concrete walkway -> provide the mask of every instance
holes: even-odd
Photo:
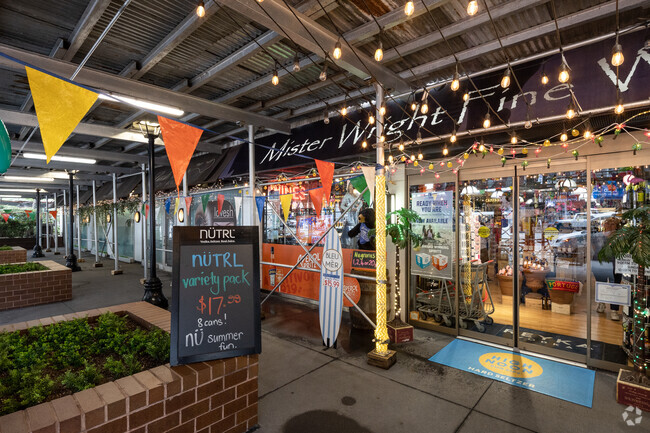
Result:
[[[616,376],[612,373],[600,371],[596,373],[593,408],[588,408],[430,362],[427,359],[452,340],[449,336],[425,330],[415,330],[415,341],[391,347],[399,352],[397,364],[387,371],[366,365],[366,355],[373,347],[371,332],[351,329],[349,317],[344,316],[337,348],[324,350],[320,338],[317,307],[273,297],[262,306],[267,318],[262,323],[262,353],[260,357],[259,402],[260,432],[304,433],[457,432],[650,432],[650,414],[644,413],[640,424],[632,427],[625,425],[622,415],[626,408],[615,401]],[[104,260],[104,268],[92,268],[94,256],[83,257],[89,261],[81,264],[83,271],[73,274],[73,299],[67,302],[26,308],[0,313],[0,324],[29,320],[41,317],[140,300],[144,291],[138,280],[143,277],[140,264],[121,264],[124,275],[111,276],[112,261]],[[166,297],[170,297],[169,274],[160,271]],[[64,258],[47,253],[47,258],[62,262]]]

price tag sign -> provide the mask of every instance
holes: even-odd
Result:
[[[173,256],[171,334],[171,365],[175,365],[261,353],[261,343],[258,235],[257,227],[216,227],[174,227],[173,238]]]
[[[631,305],[631,286],[628,284],[620,284],[600,282],[596,282],[596,303],[602,303],[629,306]]]

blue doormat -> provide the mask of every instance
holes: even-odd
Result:
[[[528,355],[525,356],[506,350],[462,340],[457,338],[429,359],[434,362],[527,389],[591,408],[592,406],[595,371]]]

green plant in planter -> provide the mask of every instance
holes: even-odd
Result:
[[[636,371],[643,373],[647,376],[650,376],[648,365],[650,354],[646,348],[645,336],[646,327],[650,325],[650,319],[648,315],[649,300],[648,291],[645,280],[645,269],[650,266],[650,205],[643,205],[622,214],[623,226],[614,232],[606,241],[598,255],[599,261],[616,259],[620,259],[629,254],[638,266],[638,272],[635,285],[632,290],[632,335],[631,360]]]
[[[9,274],[27,272],[47,270],[48,268],[41,264],[36,262],[30,262],[28,263],[12,264],[8,264],[0,265],[0,274]]]
[[[8,251],[13,250],[13,247],[5,245],[1,246],[0,247],[0,251]]]
[[[404,249],[408,247],[410,242],[411,248],[417,249],[423,244],[423,237],[419,235],[412,230],[412,224],[422,221],[417,213],[409,209],[401,208],[401,209],[391,212],[386,215],[386,234],[391,237],[391,240],[396,247],[396,281],[399,282],[400,274],[400,249]],[[395,291],[395,319],[390,323],[396,326],[401,326],[403,323],[400,318],[400,299],[399,288],[396,284]],[[391,219],[394,214],[396,217],[396,222],[392,224]]]

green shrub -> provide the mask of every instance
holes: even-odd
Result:
[[[26,272],[47,270],[48,268],[41,264],[36,262],[27,262],[29,263],[13,264],[6,264],[0,265],[0,274],[9,274]]]
[[[168,361],[170,342],[168,334],[157,328],[146,330],[124,317],[111,313],[106,313],[95,320],[79,319],[8,333],[0,333],[0,416],[52,399],[53,391],[58,396],[65,392],[73,393],[112,380],[129,375]]]
[[[5,245],[1,246],[0,247],[0,251],[8,251],[13,250],[13,247]]]

